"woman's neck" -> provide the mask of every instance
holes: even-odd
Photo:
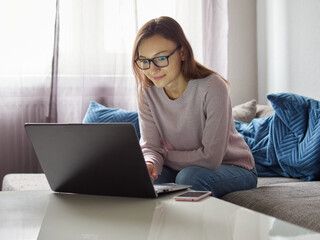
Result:
[[[183,94],[187,87],[188,83],[188,81],[183,78],[180,79],[175,81],[171,84],[165,87],[164,86],[164,90],[169,99],[174,100],[178,99]]]

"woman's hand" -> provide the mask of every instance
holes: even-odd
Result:
[[[157,179],[158,177],[158,173],[156,168],[153,163],[147,162],[146,164],[151,178],[152,180],[152,181]]]

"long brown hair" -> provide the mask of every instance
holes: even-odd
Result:
[[[184,52],[185,59],[182,63],[181,70],[184,78],[188,80],[193,79],[197,79],[206,77],[211,74],[215,74],[221,77],[229,87],[229,82],[216,72],[207,68],[195,60],[194,57],[193,51],[181,27],[178,22],[171,18],[166,16],[163,16],[158,18],[150,20],[142,26],[137,35],[134,43],[132,59],[132,64],[133,70],[137,85],[139,104],[140,102],[143,88],[150,87],[154,85],[152,81],[136,66],[135,61],[139,55],[138,49],[140,44],[142,40],[149,38],[157,34],[163,37],[176,43],[177,46],[181,46]]]

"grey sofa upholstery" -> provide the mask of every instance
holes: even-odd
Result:
[[[315,231],[320,232],[320,181],[306,182],[297,179],[283,178],[266,178],[258,177],[258,187],[254,189],[230,193],[222,197],[223,200],[275,217],[282,220],[310,229]]]

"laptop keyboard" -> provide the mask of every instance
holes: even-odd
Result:
[[[154,185],[154,187],[156,191],[168,189],[172,187],[173,186],[163,185]]]

